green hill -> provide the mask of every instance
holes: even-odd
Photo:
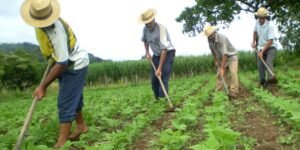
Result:
[[[21,43],[4,43],[0,44],[0,52],[8,54],[11,54],[16,51],[20,50],[24,50],[24,51],[37,57],[39,61],[44,61],[44,59],[41,54],[40,51],[39,46],[31,43],[25,42]],[[103,59],[95,56],[93,54],[89,53],[90,62],[92,63],[104,61]]]

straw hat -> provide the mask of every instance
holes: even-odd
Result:
[[[202,33],[200,34],[205,36],[208,37],[215,32],[217,28],[214,26],[206,25],[204,28]]]
[[[152,21],[156,16],[156,10],[152,8],[151,8],[147,10],[140,15],[139,20],[140,23],[146,24]]]
[[[44,27],[48,26],[52,24],[59,18],[60,14],[60,6],[57,0],[24,0],[26,1],[22,4],[20,12],[23,19],[26,23],[32,26],[37,27]]]
[[[267,9],[263,7],[260,7],[257,11],[256,13],[255,11],[255,15],[259,17],[265,17],[269,16],[269,13]]]

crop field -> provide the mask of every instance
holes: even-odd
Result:
[[[271,88],[265,89],[259,86],[257,80],[257,72],[247,72],[239,74],[240,84],[238,99],[229,99],[223,91],[214,91],[215,83],[215,74],[204,74],[181,78],[171,79],[169,92],[171,100],[177,108],[175,112],[169,113],[163,112],[169,107],[166,100],[155,101],[149,82],[132,86],[94,87],[86,88],[84,94],[85,104],[84,111],[85,119],[89,127],[89,132],[81,135],[80,141],[70,142],[69,140],[63,149],[76,149],[107,150],[114,149],[119,150],[126,149],[175,150],[179,149],[212,150],[256,149],[261,150],[272,149],[295,150],[300,149],[300,69],[295,67],[286,68],[282,67],[276,71],[279,83]],[[32,121],[22,146],[22,149],[32,150],[37,149],[45,150],[50,149],[55,144],[58,133],[58,127],[56,103],[56,93],[49,95],[39,102],[33,116]],[[0,144],[1,150],[9,150],[13,148],[31,103],[30,94],[26,99],[0,102]]]

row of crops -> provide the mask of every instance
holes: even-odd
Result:
[[[158,101],[154,100],[150,85],[144,84],[127,87],[99,88],[86,88],[84,93],[85,101],[84,113],[86,121],[90,128],[89,132],[81,136],[80,141],[72,142],[68,142],[65,146],[66,149],[74,148],[79,149],[141,149],[140,145],[141,139],[147,139],[143,145],[145,149],[220,149],[231,150],[241,146],[244,149],[253,149],[259,142],[240,131],[235,130],[230,119],[233,104],[223,92],[214,92],[215,83],[213,74],[202,74],[204,75],[172,80],[171,83],[170,96],[172,101],[177,107],[176,112],[172,113],[163,113],[168,107],[167,101],[162,100]],[[299,131],[300,115],[299,111],[300,104],[299,90],[293,89],[300,86],[300,71],[290,69],[283,73],[278,73],[279,85],[280,89],[277,96],[254,84],[257,77],[256,72],[251,72],[240,74],[240,80],[245,87],[250,90],[251,96],[272,113],[282,122],[281,126],[289,126],[292,131],[284,140],[282,144],[289,144],[293,149],[299,142],[299,134],[295,131]],[[33,120],[23,144],[23,149],[50,149],[55,143],[57,136],[58,126],[56,104],[56,95],[46,97],[46,98],[38,104],[37,108],[33,116]],[[19,132],[31,102],[31,96],[24,100],[6,101],[1,103],[0,108],[1,112],[0,119],[0,145],[1,149],[12,149],[15,143]],[[243,96],[236,101],[244,101]],[[160,126],[154,123],[160,121]]]

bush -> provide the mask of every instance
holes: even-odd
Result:
[[[38,61],[38,59],[26,52],[21,50],[19,50],[11,54],[6,54],[8,55],[0,54],[1,61],[0,68],[0,81],[1,83],[0,88],[13,89],[18,89],[22,90],[26,88],[30,87],[38,83],[41,75],[42,74],[40,70],[41,70],[42,66]]]

